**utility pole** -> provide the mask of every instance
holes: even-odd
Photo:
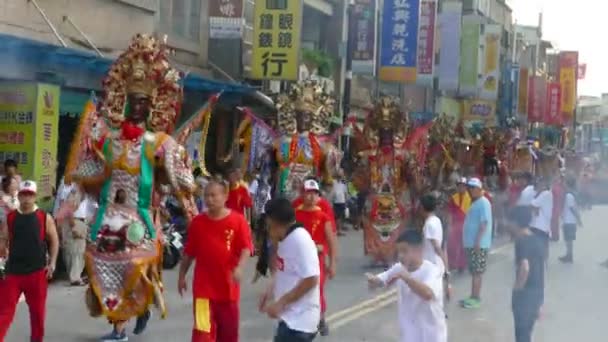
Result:
[[[348,2],[347,3],[346,19],[347,23],[346,26],[348,34],[347,35],[345,63],[345,74],[343,92],[343,116],[342,121],[344,122],[345,118],[349,116],[350,110],[351,95],[352,73],[352,66],[354,50],[354,43],[355,39],[354,35],[355,31],[351,29],[352,27],[354,0],[344,0]]]

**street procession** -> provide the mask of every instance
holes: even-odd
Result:
[[[239,0],[81,1],[8,0],[0,9],[0,159],[0,342],[84,341],[301,342],[456,342],[607,341],[601,318],[608,303],[603,291],[608,275],[605,247],[608,194],[608,93],[601,93],[602,60],[592,56],[586,41],[563,34],[563,22],[570,20],[580,38],[589,32],[582,12],[568,14],[568,6],[540,1],[370,0],[331,1],[325,0],[243,1]],[[608,50],[592,50],[606,60]]]

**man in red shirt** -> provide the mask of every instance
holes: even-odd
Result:
[[[320,194],[316,197],[317,199],[316,205],[320,207],[321,209],[330,219],[334,233],[337,233],[337,228],[332,204],[324,198]],[[304,201],[305,193],[304,189],[302,187],[302,191],[301,195],[294,200],[292,206],[296,209],[301,205],[302,205]],[[315,177],[309,177],[304,181],[312,180],[316,181]]]
[[[226,207],[235,211],[243,215],[248,218],[250,217],[248,211],[250,209],[253,207],[253,202],[251,197],[247,185],[243,181],[240,172],[240,170],[235,168],[230,170],[228,174],[229,185],[229,189],[228,196],[226,202]]]
[[[189,227],[188,236],[180,269],[178,281],[178,290],[181,296],[187,289],[186,275],[192,263],[196,261],[194,276],[192,283],[194,307],[194,325],[192,335],[192,342],[238,342],[239,324],[239,317],[240,281],[244,270],[244,266],[252,251],[250,229],[244,217],[232,210],[226,208],[225,204],[228,193],[227,185],[217,181],[210,181],[206,186],[204,195],[207,208],[206,212],[195,217]]]
[[[318,251],[320,267],[320,274],[319,281],[320,289],[321,319],[319,325],[319,332],[323,337],[328,335],[329,329],[325,321],[324,316],[326,309],[326,303],[324,293],[324,284],[326,277],[333,278],[336,271],[337,242],[335,233],[332,226],[331,218],[318,206],[320,195],[320,188],[318,182],[312,179],[309,179],[304,182],[304,194],[302,204],[295,208],[296,221],[300,223],[307,229],[316,245]],[[327,266],[327,260],[330,260]]]

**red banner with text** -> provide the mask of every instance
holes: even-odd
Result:
[[[529,81],[528,110],[528,122],[543,122],[545,117],[545,111],[546,95],[547,83],[545,78],[540,76],[532,76]]]
[[[559,126],[563,125],[561,113],[561,86],[559,82],[552,82],[547,85],[546,106],[545,116],[544,123],[548,125],[554,125]]]

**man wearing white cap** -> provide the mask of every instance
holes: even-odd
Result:
[[[18,195],[20,204],[18,209],[10,212],[7,216],[7,230],[0,233],[0,249],[5,249],[8,241],[9,252],[6,267],[6,278],[0,282],[0,292],[2,296],[0,303],[0,342],[4,340],[12,322],[20,295],[24,294],[29,308],[31,327],[31,341],[42,342],[44,337],[46,302],[48,284],[47,279],[52,278],[55,268],[58,251],[58,238],[54,221],[51,216],[37,207],[35,203],[37,188],[35,182],[28,180],[21,182]]]
[[[467,257],[469,270],[472,276],[472,288],[470,297],[461,301],[462,307],[473,309],[479,308],[481,303],[480,298],[480,294],[482,282],[482,276],[486,269],[487,259],[492,240],[492,210],[490,201],[484,196],[482,182],[477,178],[471,178],[467,181],[467,185],[472,201],[471,206],[467,212],[465,218],[463,232],[463,243]]]

